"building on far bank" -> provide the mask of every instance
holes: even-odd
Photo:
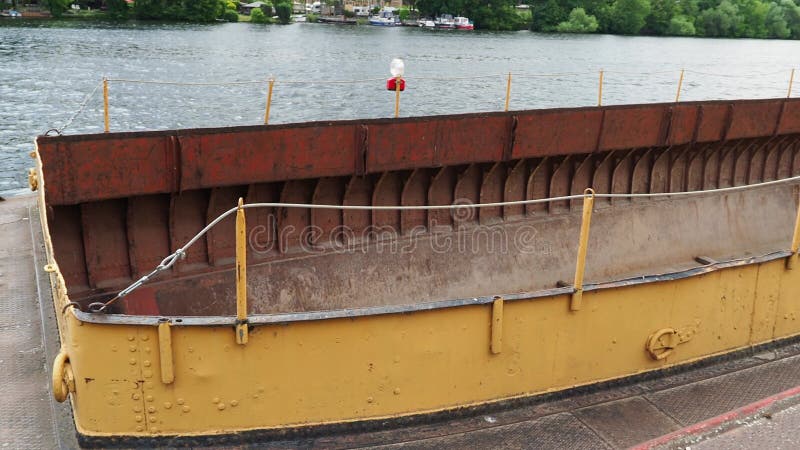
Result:
[[[260,1],[256,1],[254,2],[240,5],[239,12],[244,15],[250,15],[253,9],[260,8],[264,3]]]
[[[403,5],[403,0],[345,0],[343,4],[345,10],[353,11],[355,6],[362,7],[367,7],[371,9],[375,7],[381,8],[382,7],[388,7],[401,8]]]

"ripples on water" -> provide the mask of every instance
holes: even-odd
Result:
[[[400,103],[403,116],[502,110],[506,83],[502,75],[489,79],[451,81],[413,80],[418,77],[516,73],[593,72],[588,74],[543,78],[514,76],[511,107],[517,109],[595,105],[597,98],[597,71],[651,72],[668,70],[673,73],[647,75],[606,73],[603,104],[673,101],[680,68],[736,75],[771,72],[781,73],[750,78],[711,77],[687,73],[681,100],[785,97],[790,67],[795,65],[800,43],[791,41],[539,35],[528,32],[494,33],[437,32],[412,28],[342,27],[311,24],[264,26],[245,23],[206,25],[21,21],[0,19],[0,193],[25,187],[25,168],[32,165],[28,156],[34,136],[64,123],[104,75],[113,78],[194,81],[225,81],[276,78],[270,124],[314,120],[386,117],[393,115],[393,94],[385,91],[382,81],[353,84],[280,84],[280,80],[364,79],[388,77],[388,63],[394,56],[405,59],[409,86]],[[262,122],[267,85],[211,87],[182,87],[111,83],[110,94],[112,131],[257,124]],[[68,134],[102,132],[102,102],[99,90],[84,112],[68,129]]]

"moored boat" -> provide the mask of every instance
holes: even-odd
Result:
[[[454,25],[456,29],[461,30],[474,30],[474,25],[468,18],[459,16],[454,18]]]
[[[399,17],[400,16],[395,14],[396,10],[395,8],[387,7],[380,10],[378,14],[369,17],[368,21],[370,25],[379,26],[397,26],[401,25]]]
[[[442,14],[435,19],[435,27],[439,29],[455,29],[455,24],[454,20],[453,15],[449,14]]]
[[[301,427],[336,426],[370,427],[471,407],[495,407],[497,403],[674,367],[800,334],[800,276],[796,256],[800,239],[796,193],[800,172],[800,98],[617,106],[187,130],[37,137],[32,186],[37,186],[50,285],[63,347],[54,364],[53,392],[61,402],[70,397],[80,435],[99,440],[147,439],[147,443],[202,436],[241,438],[248,432],[272,430],[279,436]]]

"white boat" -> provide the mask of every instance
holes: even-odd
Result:
[[[368,20],[370,25],[381,26],[397,26],[401,25],[399,18],[399,15],[395,15],[396,8],[383,8],[378,15],[370,16]]]
[[[321,13],[321,7],[322,9],[321,3],[317,1],[311,4],[306,4],[306,13],[319,14]]]
[[[435,24],[434,20],[428,19],[419,19],[417,23],[419,27],[426,28],[435,28]]]
[[[459,16],[454,18],[454,25],[456,29],[461,30],[473,30],[474,26],[472,22],[468,18]]]
[[[447,29],[454,29],[455,27],[454,17],[450,14],[443,14],[436,18],[435,25],[436,28]]]

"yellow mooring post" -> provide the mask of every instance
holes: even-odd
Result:
[[[574,282],[574,291],[571,298],[570,307],[570,311],[577,311],[581,308],[583,288],[583,282],[590,226],[594,201],[594,192],[591,188],[587,188],[584,193],[584,198],[582,216],[576,267]]]
[[[512,75],[510,71],[508,74],[507,81],[507,87],[506,94],[504,111],[509,111],[510,95],[512,79]]]
[[[398,118],[399,116],[400,93],[401,84],[401,80],[402,80],[400,76],[397,76],[395,81],[396,81],[395,93],[396,93],[394,118]]]
[[[236,218],[236,303],[237,309],[236,332],[236,342],[243,345],[248,342],[247,296],[246,255],[246,225],[245,212],[243,206],[243,199],[239,198],[238,207]]]
[[[604,71],[600,69],[599,76],[598,99],[598,106],[602,106],[602,99],[603,85]]]
[[[676,94],[675,103],[679,102],[680,96],[681,95],[682,83],[683,82],[685,69],[681,69],[680,75]]]
[[[793,68],[791,71],[788,90],[787,97],[787,98],[791,98],[792,91],[793,85],[793,81],[795,73],[795,69]]]
[[[103,77],[103,91],[104,113],[104,130],[107,134],[110,130],[109,105],[108,81],[107,77]]]
[[[265,113],[264,118],[264,125],[268,124],[270,115],[271,103],[272,96],[275,80],[272,78],[270,78],[269,81],[267,97]]]
[[[787,258],[786,263],[786,269],[793,269],[798,258],[798,250],[800,250],[800,203],[798,206],[791,247],[792,254]]]

